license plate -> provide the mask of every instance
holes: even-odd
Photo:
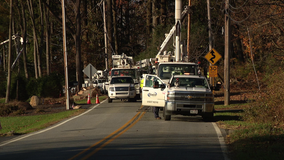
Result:
[[[198,114],[198,110],[190,110],[190,114]]]

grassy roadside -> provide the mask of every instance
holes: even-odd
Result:
[[[228,146],[229,156],[231,160],[268,160],[275,160],[284,159],[284,148],[283,144],[284,140],[284,132],[283,127],[281,128],[275,126],[270,123],[257,123],[247,121],[243,118],[246,113],[241,109],[247,110],[245,109],[251,105],[251,103],[245,103],[241,104],[234,104],[226,106],[222,105],[215,105],[216,112],[215,115],[216,120],[219,127],[225,129],[228,134],[226,138],[226,142]]]
[[[16,116],[0,117],[0,120],[2,128],[0,131],[0,136],[7,136],[11,135],[24,134],[40,130],[47,127],[59,122],[63,120],[80,114],[87,110],[85,109],[79,109],[75,110],[67,110],[62,112],[56,113],[39,115],[29,116]],[[75,101],[76,104],[86,104],[87,100],[85,99],[81,99],[83,100]],[[104,100],[107,96],[102,96],[100,97],[99,98],[100,102]],[[4,103],[5,99],[0,99],[0,103]],[[94,103],[96,100],[96,98],[92,98],[91,101]]]
[[[60,121],[80,114],[84,112],[87,109],[80,109],[78,110],[71,110],[57,113],[40,115],[30,116],[26,116],[6,117],[0,117],[1,124],[2,126],[2,130],[0,130],[0,135],[7,135],[7,136],[16,134],[16,135],[29,133],[32,132],[45,128],[54,124]]]

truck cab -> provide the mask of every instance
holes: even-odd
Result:
[[[172,76],[175,75],[196,75],[200,74],[198,72],[199,69],[198,64],[190,62],[161,62],[158,64],[157,71],[158,78],[159,76],[163,81],[163,82],[167,83]]]

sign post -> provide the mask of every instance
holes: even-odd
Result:
[[[96,72],[97,74],[97,70],[92,64],[88,64],[88,65],[83,71],[89,78],[90,87],[92,88],[92,77]]]
[[[210,83],[212,82],[211,86],[212,85],[214,85],[214,77],[218,77],[218,67],[213,65],[222,57],[214,48],[212,50],[207,53],[205,57],[211,64],[209,67],[209,71]],[[212,80],[211,82],[211,78],[212,76]]]

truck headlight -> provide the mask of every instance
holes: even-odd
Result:
[[[109,91],[114,91],[114,87],[109,87]]]
[[[140,85],[139,87],[139,84],[135,84],[135,88],[138,89],[139,89]]]
[[[167,102],[166,105],[166,109],[170,111],[174,111],[175,109],[175,103],[173,102]]]
[[[176,96],[175,97],[175,92],[169,91],[168,91],[167,95],[167,99],[168,101],[172,101],[175,100]]]

